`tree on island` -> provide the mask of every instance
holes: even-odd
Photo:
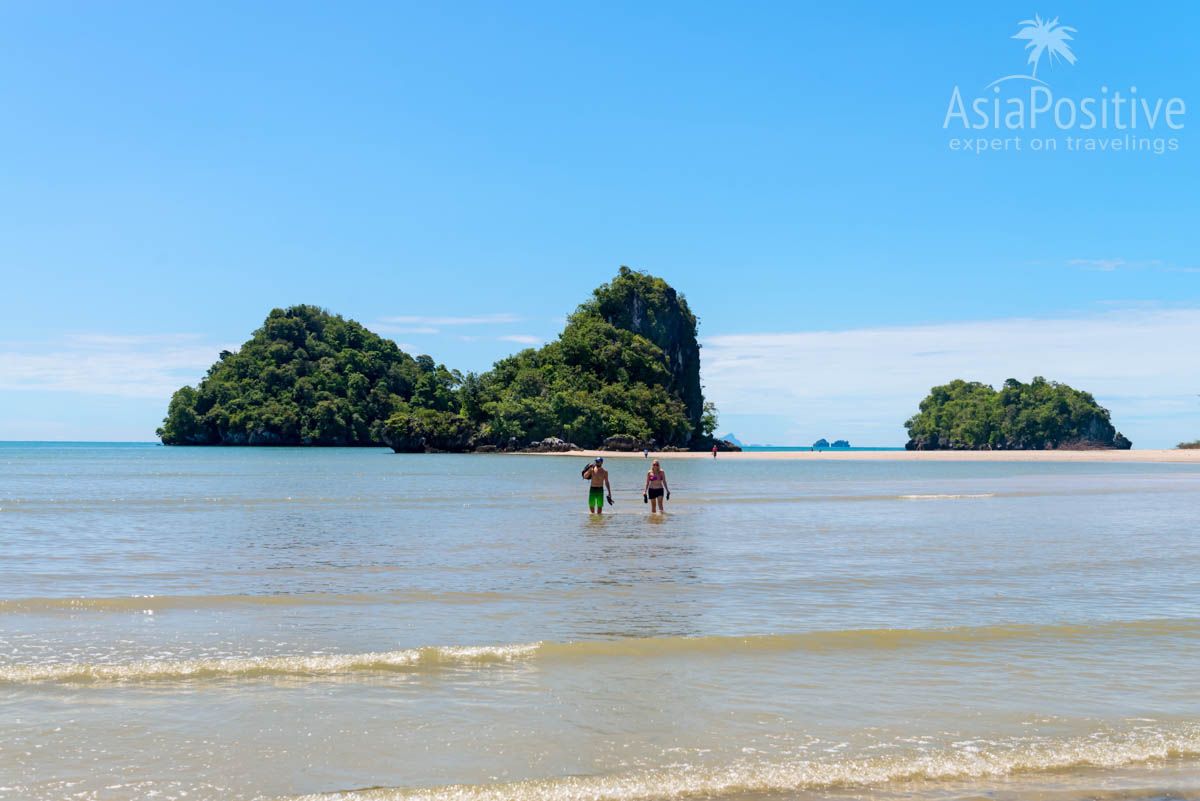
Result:
[[[699,381],[697,322],[683,297],[661,279],[624,267],[577,309],[556,341],[503,359],[484,375],[458,373],[426,356],[414,357],[360,325],[311,305],[277,309],[237,352],[224,352],[197,387],[182,387],[173,397],[158,436],[170,445],[388,445],[399,451],[465,451],[483,446],[501,449],[525,446],[531,441],[557,436],[586,447],[598,447],[612,437],[664,447],[712,447],[716,410],[704,400]]]
[[[1008,378],[1000,391],[981,383],[958,380],[933,388],[920,405],[918,413],[905,423],[910,439],[905,447],[910,450],[975,450],[998,449],[1021,450],[1113,448],[1128,449],[1132,443],[1113,427],[1108,410],[1098,404],[1091,394],[1036,376],[1029,384]]]

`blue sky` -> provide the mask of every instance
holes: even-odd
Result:
[[[904,423],[929,385],[959,376],[993,382],[1044,374],[1096,392],[1138,447],[1166,446],[1200,435],[1200,376],[1192,335],[1200,335],[1200,260],[1195,241],[1199,139],[1185,125],[1174,153],[955,153],[942,126],[953,86],[976,96],[995,78],[1028,69],[1017,23],[1038,14],[1074,27],[1075,64],[1041,62],[1038,73],[1060,97],[1094,95],[1104,86],[1200,103],[1200,56],[1190,43],[1200,26],[1200,6],[1170,2],[1136,10],[1117,3],[873,4],[576,4],[222,3],[48,3],[0,4],[0,275],[0,439],[150,439],[173,386],[198,379],[220,348],[241,343],[274,305],[321,304],[460,369],[486,369],[496,358],[556,334],[565,315],[622,263],[660,274],[685,293],[701,320],[706,390],[722,409],[722,427],[752,441],[806,443],[824,435],[866,444],[902,444]]]

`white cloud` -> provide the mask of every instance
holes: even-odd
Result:
[[[514,335],[503,335],[497,338],[501,341],[511,342],[520,344],[531,345],[541,344],[544,340],[540,337],[532,335],[512,334]]]
[[[1130,271],[1148,271],[1160,273],[1184,273],[1191,274],[1200,273],[1200,268],[1192,266],[1181,266],[1158,259],[1131,261],[1120,258],[1076,258],[1067,261],[1067,265],[1085,270],[1101,272]]]
[[[1098,271],[1111,272],[1128,264],[1125,260],[1118,258],[1111,259],[1072,259],[1068,261],[1068,265]]]
[[[508,313],[497,313],[471,316],[435,316],[413,315],[390,316],[381,318],[369,328],[380,333],[396,335],[435,335],[441,333],[441,327],[447,327],[512,324],[521,320],[519,316]]]
[[[407,315],[383,317],[379,321],[385,325],[429,326],[427,327],[499,324],[519,322],[521,318],[515,314],[507,313],[496,313],[471,316],[437,316]]]
[[[1055,319],[1014,319],[839,331],[713,336],[704,340],[703,373],[707,394],[723,412],[722,426],[744,437],[780,439],[789,435],[794,443],[831,435],[859,440],[863,445],[903,442],[903,423],[932,386],[958,377],[997,385],[1011,376],[1025,381],[1038,374],[1091,392],[1112,411],[1114,423],[1141,447],[1165,446],[1200,433],[1200,361],[1190,355],[1194,343],[1200,341],[1200,309],[1118,310],[1090,317]],[[743,435],[733,424],[759,427],[754,434]]]
[[[425,334],[427,335],[438,334],[440,329],[429,326],[398,326],[385,323],[381,323],[370,327],[378,333],[397,334]]]
[[[50,343],[0,343],[0,390],[22,390],[83,393],[138,398],[167,398],[182,385],[196,382],[219,356],[222,346],[204,343],[198,336],[183,334],[135,336],[103,334],[72,334]]]
[[[121,335],[115,334],[89,333],[73,333],[62,336],[64,341],[77,346],[103,348],[141,347],[175,344],[188,344],[197,342],[201,337],[191,334]]]

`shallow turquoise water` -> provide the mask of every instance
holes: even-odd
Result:
[[[579,459],[529,456],[409,456],[371,449],[182,449],[142,446],[0,444],[0,798],[264,798],[374,787],[382,797],[662,798],[686,795],[821,794],[936,796],[1196,792],[1200,721],[1195,665],[1200,663],[1200,467],[1186,465],[665,460],[673,496],[665,516],[653,519],[640,499],[643,459],[610,459],[616,504],[602,520],[588,518]]]

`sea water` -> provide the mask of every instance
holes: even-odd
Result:
[[[0,799],[230,799],[315,797],[473,801],[717,798],[1075,798],[1200,795],[1200,465],[664,459],[672,494],[665,516],[651,516],[641,497],[643,458],[610,458],[615,503],[602,518],[589,517],[578,457],[399,455],[376,449],[207,449],[9,444],[0,447]]]

